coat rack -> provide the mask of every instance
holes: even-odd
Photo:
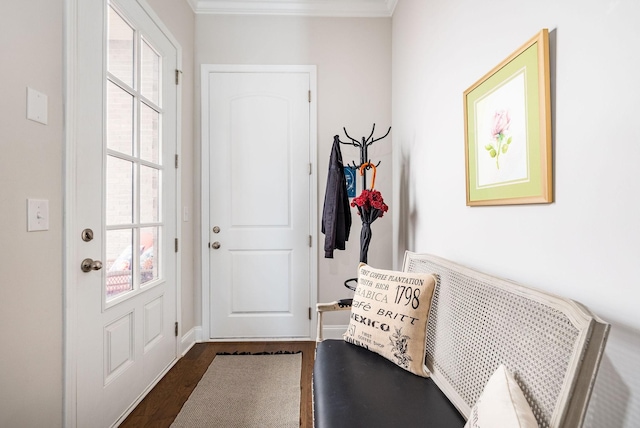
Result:
[[[359,141],[351,137],[348,133],[345,127],[343,127],[345,134],[352,142],[344,142],[339,140],[340,144],[351,145],[359,148],[360,152],[360,163],[356,164],[353,160],[351,164],[344,165],[360,171],[362,165],[366,165],[363,172],[362,179],[362,188],[363,190],[367,188],[366,171],[372,168],[372,165],[377,168],[380,164],[380,162],[374,165],[371,162],[368,156],[368,148],[374,143],[387,137],[391,130],[391,126],[384,136],[374,139],[373,137],[375,130],[375,123],[374,123],[370,134],[368,138],[362,137],[362,141]]]
[[[352,142],[345,142],[337,140],[342,144],[358,147],[360,151],[360,163],[357,164],[353,161],[345,166],[361,171],[362,177],[362,190],[367,189],[367,182],[366,171],[370,169],[374,169],[374,182],[376,168],[380,165],[380,161],[374,165],[368,157],[368,148],[374,143],[387,137],[391,130],[391,126],[382,137],[374,138],[375,126],[374,122],[370,135],[366,139],[364,136],[360,142],[349,135],[345,127],[343,127],[345,134]],[[355,291],[357,284],[357,278],[349,278],[344,283],[345,287]],[[341,302],[350,306],[352,299],[343,299]]]

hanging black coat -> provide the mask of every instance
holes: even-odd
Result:
[[[335,135],[329,163],[327,183],[322,219],[322,231],[325,235],[325,241],[324,246],[325,254],[325,258],[333,258],[333,253],[334,249],[344,250],[346,241],[348,240],[350,229],[352,222],[349,201],[347,194],[346,179],[344,175],[344,171],[342,157],[339,140],[339,136]]]

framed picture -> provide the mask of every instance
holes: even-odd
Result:
[[[466,190],[467,206],[547,203],[553,202],[552,181],[552,156],[548,30],[545,28],[464,92]]]

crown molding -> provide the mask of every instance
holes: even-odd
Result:
[[[398,0],[187,0],[196,14],[260,15],[310,16],[327,17],[391,17]]]

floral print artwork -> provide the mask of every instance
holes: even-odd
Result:
[[[511,117],[509,111],[503,109],[495,112],[494,115],[491,130],[491,142],[484,146],[490,156],[496,160],[496,168],[500,170],[500,155],[506,154],[508,150],[513,138],[510,134]]]

